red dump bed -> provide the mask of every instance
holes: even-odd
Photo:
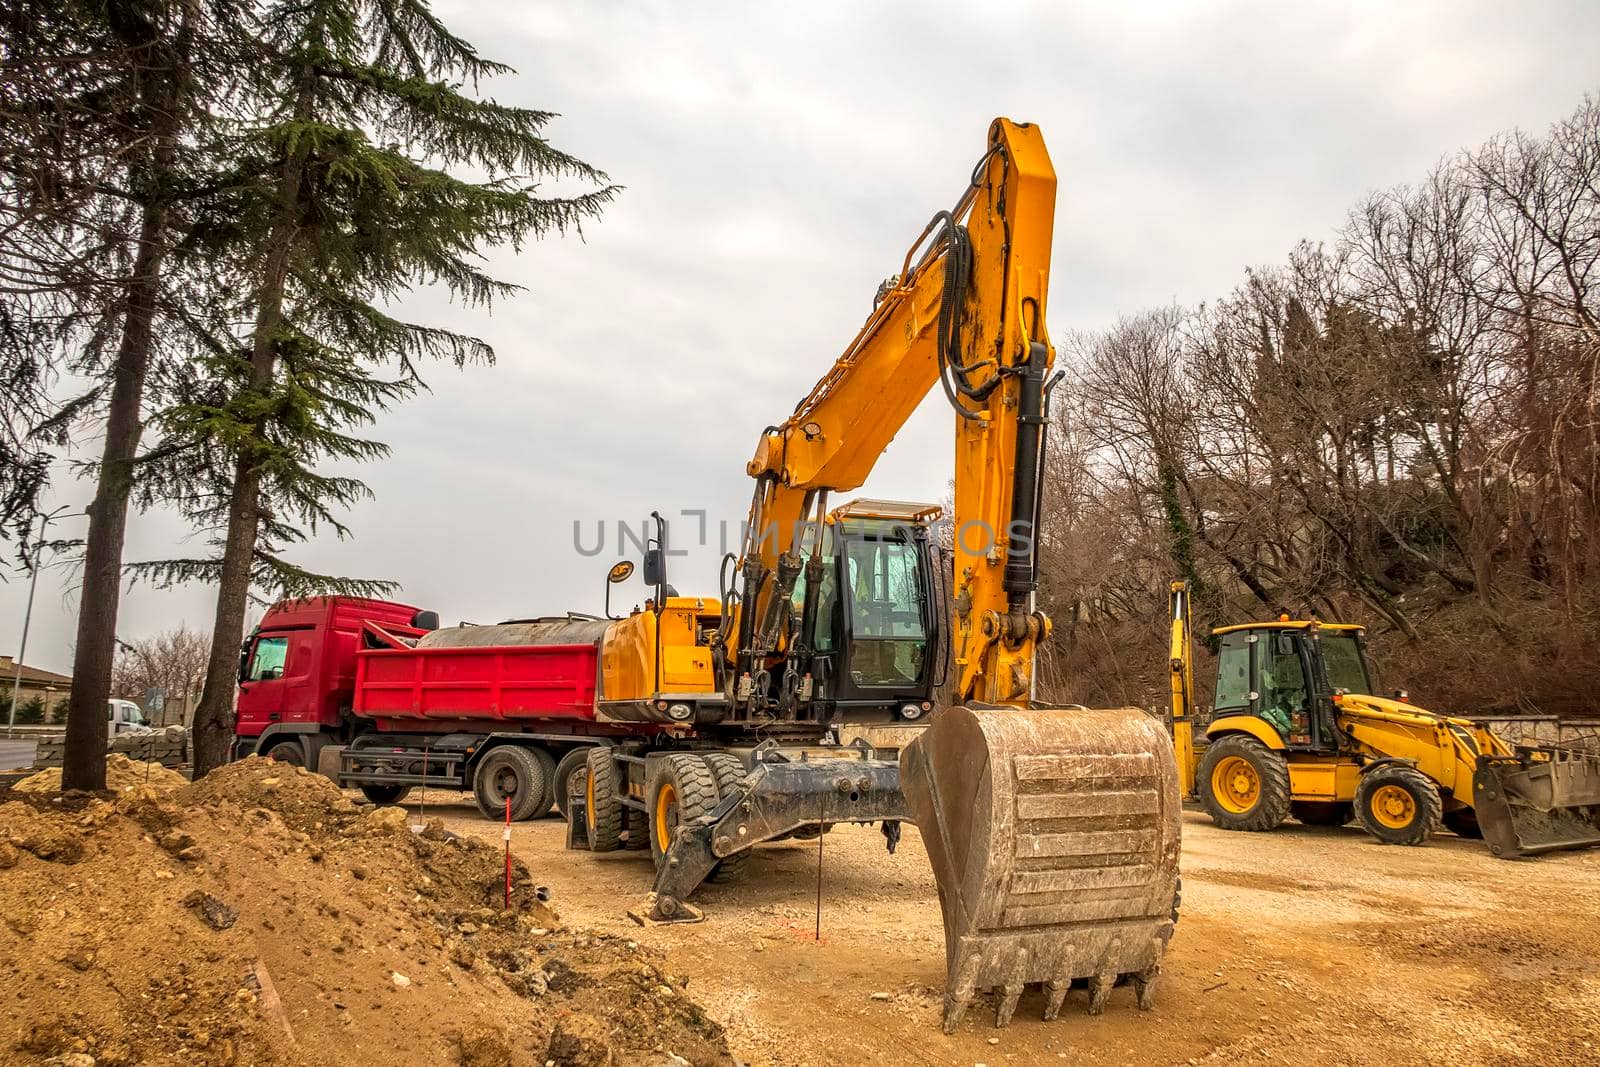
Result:
[[[380,720],[468,720],[515,721],[531,719],[594,719],[598,649],[591,644],[367,649],[358,654],[353,710],[357,716]]]

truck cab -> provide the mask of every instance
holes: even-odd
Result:
[[[275,603],[241,646],[235,732],[235,759],[257,752],[296,765],[315,766],[318,748],[350,732],[357,658],[364,623],[372,622],[408,636],[423,632],[412,625],[420,613],[414,606],[380,600],[348,597],[318,597]]]

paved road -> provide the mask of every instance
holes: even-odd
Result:
[[[0,738],[0,771],[17,768],[31,768],[34,758],[35,744],[32,740],[14,740]]]

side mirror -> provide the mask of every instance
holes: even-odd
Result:
[[[611,587],[624,581],[631,576],[634,570],[634,564],[630,561],[625,560],[617,563],[608,571],[605,598],[605,614],[608,619],[616,620],[620,616],[613,615],[610,610],[609,602],[611,593]]]
[[[643,579],[646,585],[654,587],[665,584],[665,559],[661,548],[653,548],[646,550],[643,559]]]
[[[411,625],[416,628],[427,631],[437,631],[441,625],[438,613],[432,610],[419,610],[412,618]]]
[[[241,646],[237,678],[238,682],[243,683],[248,681],[248,672],[250,653],[253,638],[253,634],[251,638],[246,638]]]

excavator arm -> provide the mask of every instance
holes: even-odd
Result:
[[[954,541],[957,684],[963,700],[1023,705],[1031,698],[1035,644],[1048,633],[1048,619],[1033,610],[1037,560],[1034,552],[1048,375],[1054,358],[1044,327],[1056,179],[1038,127],[997,119],[991,126],[986,150],[953,210],[938,213],[905,256],[900,273],[883,288],[868,319],[836,362],[783,423],[766,429],[746,470],[757,482],[740,566],[741,592],[727,617],[738,630],[738,700],[758,699],[786,638],[787,603],[805,564],[805,529],[820,530],[830,494],[858,488],[919,403],[937,384],[956,411]]]
[[[895,763],[874,758],[756,766],[717,808],[690,825],[680,824],[657,878],[651,920],[678,921],[691,912],[683,900],[717,863],[800,822],[881,821],[892,850],[901,818],[915,817],[936,876],[946,936],[945,1030],[954,1030],[973,996],[994,989],[998,1025],[1009,1021],[1027,984],[1045,984],[1045,1018],[1053,1018],[1076,982],[1087,983],[1093,1013],[1126,977],[1145,1007],[1175,919],[1180,811],[1173,750],[1159,721],[1137,709],[1058,708],[1035,702],[1034,655],[1050,624],[1035,608],[1037,531],[1053,352],[1045,328],[1056,178],[1039,129],[999,118],[991,125],[983,154],[953,209],[936,214],[881,291],[864,326],[787,420],[764,431],[747,469],[757,483],[733,588],[727,589],[712,655],[729,705],[744,719],[798,722],[812,691],[805,671],[825,548],[829,494],[857,488],[922,399],[937,386],[954,409],[953,655],[959,704],[941,709]],[[798,626],[793,602],[801,574],[806,575]]]

